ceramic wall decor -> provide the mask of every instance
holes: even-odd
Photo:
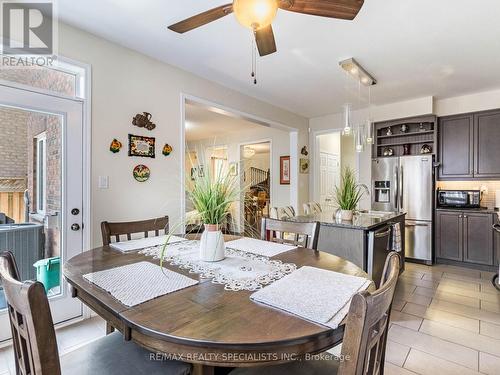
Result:
[[[155,129],[156,125],[151,121],[152,116],[151,114],[147,112],[143,112],[142,114],[137,114],[133,117],[132,124],[139,127],[143,127],[151,131],[151,130]]]
[[[280,159],[280,184],[283,185],[289,185],[290,183],[290,156],[281,156]]]
[[[300,173],[305,174],[309,173],[309,159],[305,158],[300,158]]]
[[[238,163],[236,162],[233,162],[229,163],[229,172],[230,176],[237,176],[238,174]]]
[[[129,156],[134,156],[155,158],[155,138],[135,135],[129,134]]]
[[[308,156],[309,153],[307,149],[307,146],[303,146],[303,148],[301,150],[301,154],[305,156]]]
[[[198,168],[194,167],[192,167],[190,171],[190,177],[193,182],[196,178],[198,174]]]
[[[401,125],[400,131],[403,133],[406,133],[408,130],[408,126],[406,124],[402,124],[404,125]]]
[[[198,177],[202,178],[206,176],[205,175],[204,165],[199,165],[198,172]]]
[[[122,147],[122,143],[115,138],[116,139],[113,139],[110,145],[110,149],[109,147],[110,152],[114,153],[118,153],[121,149]]]
[[[432,147],[430,145],[424,144],[421,148],[420,153],[423,154],[428,154],[432,153]]]
[[[145,165],[140,164],[136,166],[133,170],[133,178],[139,182],[143,182],[147,181],[150,177],[150,168]]]
[[[387,136],[389,136],[393,135],[391,127],[388,127],[386,133]]]
[[[170,155],[173,150],[172,146],[168,145],[170,144],[165,144],[162,150],[162,154],[165,156],[166,156]]]
[[[393,156],[394,154],[394,149],[387,147],[388,148],[384,148],[383,152],[383,156]]]

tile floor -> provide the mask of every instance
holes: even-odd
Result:
[[[389,331],[385,374],[390,375],[448,375],[477,374],[500,375],[500,293],[491,284],[492,273],[445,265],[427,266],[407,263],[406,271],[401,276],[396,293]]]
[[[385,375],[460,375],[477,374],[500,375],[500,294],[491,284],[491,273],[451,266],[439,265],[431,267],[407,263],[407,268],[400,278],[394,302],[386,356]],[[58,344],[62,355],[106,334],[103,320],[97,317],[74,325],[57,330]],[[0,375],[14,374],[12,349],[0,349]]]

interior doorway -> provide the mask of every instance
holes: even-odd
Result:
[[[265,142],[250,143],[240,145],[241,164],[241,168],[243,172],[241,176],[243,189],[242,194],[242,199],[244,202],[244,225],[243,232],[245,236],[249,237],[260,238],[260,223],[262,218],[269,216],[271,197],[271,141],[263,141]]]

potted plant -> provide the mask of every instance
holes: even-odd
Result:
[[[231,205],[239,199],[240,193],[237,177],[232,175],[227,171],[221,169],[213,174],[209,172],[202,174],[198,174],[192,182],[188,192],[188,196],[197,212],[201,221],[203,222],[205,229],[201,236],[200,247],[200,259],[204,261],[216,262],[225,258],[225,249],[224,238],[221,230],[221,226],[227,223],[230,212]]]
[[[335,199],[339,207],[338,215],[337,218],[344,221],[351,221],[353,218],[353,213],[362,197],[366,192],[368,195],[368,188],[363,184],[358,184],[354,170],[349,167],[345,167],[342,173],[340,186],[335,186]]]

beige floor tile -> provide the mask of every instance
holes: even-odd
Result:
[[[415,285],[413,286],[423,287],[431,289],[436,289],[440,283],[436,281],[431,281],[419,279],[400,277],[398,284],[398,286],[402,284]]]
[[[428,281],[439,282],[442,278],[442,272],[438,273],[426,273],[422,279],[423,280]]]
[[[495,303],[500,303],[500,292],[497,295],[489,293],[484,293],[479,291],[471,290],[463,288],[459,286],[455,286],[453,285],[440,283],[437,289],[439,292],[455,294],[482,300]]]
[[[427,296],[432,298],[436,294],[436,290],[425,287],[420,287],[420,286],[416,288],[414,292],[416,294]]]
[[[493,277],[495,273],[496,272],[482,271],[479,273],[481,274],[481,278],[487,280],[491,280]]]
[[[498,356],[500,356],[500,340],[464,330],[429,320],[424,320],[419,331],[436,337],[479,351]]]
[[[499,292],[493,285],[490,280],[486,282],[482,282],[481,285],[481,292],[486,293],[495,294],[496,296]]]
[[[406,303],[406,301],[398,299],[394,299],[393,301],[392,308],[394,310],[401,311]]]
[[[410,303],[407,303],[403,309],[403,313],[411,314],[422,318],[438,322],[455,327],[470,331],[470,332],[479,333],[479,320],[469,318],[459,315],[431,308],[427,308],[423,306]]]
[[[480,372],[481,372],[488,375],[496,375],[500,374],[500,358],[486,353],[480,353],[479,362],[479,368]]]
[[[421,375],[477,375],[480,373],[473,369],[467,368],[421,351],[412,349],[409,354],[404,367]]]
[[[403,345],[409,346],[412,348],[455,363],[471,369],[478,369],[478,351],[435,337],[400,326],[394,323],[389,330],[389,339]]]
[[[423,319],[419,317],[394,310],[391,313],[391,322],[407,328],[409,328],[413,330],[418,331]]]
[[[95,320],[89,319],[57,330],[56,333],[59,349],[61,355],[66,353],[99,338],[104,336],[105,332],[99,327]]]
[[[386,362],[385,365],[384,371],[384,375],[415,375],[416,373],[400,367],[393,364],[389,362]]]
[[[480,274],[481,274],[479,270],[476,270],[462,267],[447,265],[438,265],[438,269],[441,270],[446,273],[452,273],[472,278],[481,278]]]
[[[459,280],[448,278],[442,278],[439,284],[441,286],[448,286],[465,290],[471,291],[475,291],[479,292],[480,290],[480,284],[479,282],[475,282]]]
[[[410,347],[395,342],[388,339],[386,350],[386,358],[385,356],[386,361],[390,362],[395,365],[396,365],[402,368],[410,349]]]
[[[429,297],[423,296],[418,294],[410,293],[405,293],[397,292],[396,290],[395,297],[396,299],[405,300],[403,301],[419,304],[426,306],[429,306],[432,301],[433,300]]]
[[[491,337],[500,340],[500,325],[498,325],[482,321],[480,323],[480,333],[483,335]]]
[[[400,278],[396,288],[396,293],[409,294],[413,293],[415,290],[416,289],[416,285],[407,282],[403,282],[403,278]]]
[[[480,300],[477,298],[459,295],[457,294],[444,292],[440,291],[436,291],[436,292],[433,298],[435,299],[442,300],[463,305],[478,308],[480,308]]]
[[[481,309],[497,313],[500,313],[500,302],[490,302],[482,300],[481,303]]]
[[[410,270],[406,269],[401,275],[401,276],[411,278],[422,279],[425,273],[417,270]]]
[[[500,314],[476,308],[458,304],[441,300],[432,300],[431,307],[436,309],[453,313],[471,318],[496,324],[500,325]]]

